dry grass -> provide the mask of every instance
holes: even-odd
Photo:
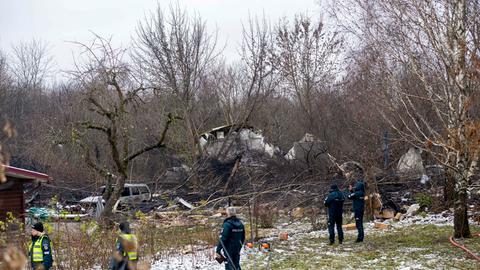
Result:
[[[102,269],[106,269],[109,265],[114,254],[114,245],[118,235],[118,231],[101,229],[94,221],[81,223],[50,223],[46,226],[53,244],[54,256],[55,265],[53,269],[71,270],[72,269],[90,269],[96,266]],[[134,232],[138,238],[138,247],[139,261],[135,268],[140,270],[144,269],[148,269],[152,261],[159,258],[174,253],[182,252],[186,246],[193,247],[201,246],[204,247],[210,247],[215,244],[219,233],[208,226],[175,227],[163,228],[158,226],[156,220],[141,218],[134,223]],[[24,252],[19,252],[19,250],[26,251],[29,240],[29,236],[14,234],[18,236],[16,248],[17,252],[12,252],[10,248],[4,256],[8,256],[10,261],[25,265],[25,263],[20,255],[25,257]],[[8,270],[18,269],[9,266]],[[0,238],[5,237],[1,232]]]
[[[3,252],[2,257],[3,265],[0,266],[0,269],[5,270],[22,270],[26,264],[27,263],[27,259],[23,252],[17,248],[13,246],[10,246]]]

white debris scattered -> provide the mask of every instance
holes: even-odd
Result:
[[[288,245],[276,250],[274,243],[272,254],[280,254],[284,257],[293,256],[298,252],[314,253],[321,249],[324,256],[346,256],[351,252],[357,250],[357,246],[340,246],[327,249],[327,242],[323,243],[315,242],[315,246],[308,245],[308,239],[327,238],[328,233],[325,229],[320,231],[302,232],[293,233],[289,235]],[[219,264],[213,259],[214,255],[214,248],[197,251],[191,254],[178,254],[164,257],[152,264],[152,270],[183,270],[206,269],[219,270],[225,267],[223,264]],[[453,215],[445,212],[440,214],[421,216],[410,216],[401,221],[392,223],[392,228],[398,228],[407,227],[413,225],[429,225],[442,226],[453,225]],[[410,269],[430,269],[429,265],[434,264],[438,254],[431,254],[430,253],[421,255],[424,261],[405,261],[399,257],[399,269],[409,270]],[[269,261],[269,254],[264,254],[260,251],[248,252],[242,250],[241,261],[242,266],[250,266],[254,261],[257,266],[268,267]],[[373,228],[373,223],[367,222],[364,226],[367,237],[374,230],[376,235],[389,233],[386,230],[379,230]],[[425,252],[426,248],[409,247],[399,249],[400,254],[419,253]],[[369,264],[383,262],[387,257],[383,256],[369,260]],[[293,229],[293,224],[281,224],[282,229]],[[354,231],[346,231],[344,235],[356,235],[356,230]],[[273,238],[268,240],[275,240]]]
[[[420,205],[418,204],[414,204],[410,206],[407,211],[406,215],[409,216],[416,214],[419,210],[420,209]]]
[[[195,208],[192,204],[183,199],[179,197],[176,197],[176,201],[177,201],[184,206],[191,210]]]
[[[425,185],[430,179],[426,174],[423,174],[421,178],[421,184],[424,184]]]

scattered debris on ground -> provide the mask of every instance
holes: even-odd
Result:
[[[353,243],[356,236],[356,230],[345,231],[346,239],[343,245],[328,246],[328,232],[324,230],[316,231],[306,230],[298,232],[291,231],[287,240],[280,239],[276,236],[264,239],[273,245],[270,252],[263,252],[256,246],[252,249],[242,250],[241,264],[243,269],[296,269],[320,269],[324,268],[335,269],[442,269],[478,269],[477,262],[468,258],[460,249],[456,250],[451,248],[448,238],[452,230],[453,216],[444,214],[420,216],[412,215],[399,222],[382,223],[374,222],[365,223],[366,238],[364,243],[360,244]],[[210,248],[186,254],[175,254],[161,259],[152,264],[152,270],[181,269],[224,269],[224,265],[219,265],[213,258],[214,249]],[[480,248],[480,241],[472,239],[469,243],[473,248]],[[297,223],[292,228],[301,224]],[[381,225],[381,229],[375,228]]]

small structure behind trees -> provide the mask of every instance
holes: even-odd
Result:
[[[11,217],[25,221],[25,207],[24,184],[34,182],[49,183],[51,180],[49,176],[45,174],[6,165],[0,165],[6,178],[4,182],[0,184],[0,221],[3,221],[11,216]]]

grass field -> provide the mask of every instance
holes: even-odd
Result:
[[[452,246],[448,239],[452,231],[452,227],[448,226],[424,225],[413,225],[397,228],[392,228],[384,231],[372,228],[367,224],[365,243],[355,244],[356,231],[347,232],[344,244],[340,245],[336,244],[332,246],[328,245],[328,234],[324,231],[296,235],[287,241],[273,241],[273,252],[269,255],[248,256],[243,260],[242,269],[254,269],[258,269],[367,269],[480,269],[480,263],[467,257],[466,253],[458,248]],[[460,241],[473,251],[480,253],[480,237]],[[478,232],[480,228],[472,226],[472,231]]]

